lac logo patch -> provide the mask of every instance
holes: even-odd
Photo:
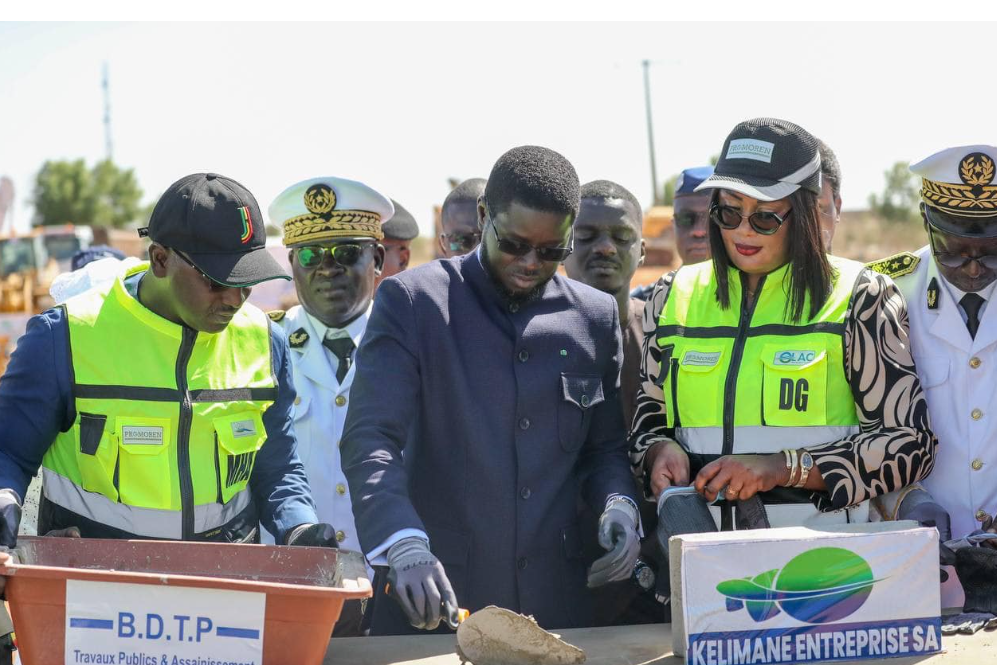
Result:
[[[323,215],[330,212],[335,208],[337,200],[334,192],[329,186],[320,183],[309,187],[304,194],[304,202],[307,209],[312,213],[318,215]]]

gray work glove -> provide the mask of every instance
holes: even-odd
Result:
[[[588,572],[588,588],[594,588],[611,582],[625,580],[630,577],[640,552],[640,541],[637,531],[637,523],[638,515],[635,506],[628,500],[621,497],[615,497],[609,501],[599,521],[598,530],[598,542],[608,553],[594,562]]]
[[[933,498],[927,491],[919,489],[910,492],[905,496],[897,511],[897,520],[914,520],[924,527],[934,527],[938,530],[940,537],[940,542],[945,542],[951,539],[951,520],[949,514]]]
[[[285,536],[285,544],[289,546],[301,546],[322,547],[338,549],[338,542],[334,527],[326,522],[316,524],[303,524],[295,527]]]
[[[966,634],[973,634],[982,629],[989,631],[997,629],[997,619],[995,615],[988,613],[971,612],[942,617],[941,631],[943,635]]]
[[[0,547],[15,548],[19,526],[21,518],[21,498],[11,489],[0,489]]]
[[[412,626],[418,629],[435,630],[442,619],[454,630],[459,624],[457,599],[442,564],[431,552],[427,541],[418,537],[408,537],[399,541],[389,548],[387,558],[389,567],[388,578],[388,592],[398,603]]]

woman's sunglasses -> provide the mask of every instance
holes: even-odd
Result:
[[[535,251],[537,256],[541,261],[550,262],[560,262],[566,259],[573,251],[573,241],[566,247],[536,247],[524,242],[503,238],[499,236],[493,221],[488,224],[492,229],[496,239],[498,247],[501,252],[511,256],[521,257],[526,255],[531,251]]]
[[[366,247],[373,246],[373,243],[341,243],[330,247],[314,246],[306,246],[295,249],[295,254],[300,265],[305,268],[315,268],[323,264],[328,256],[335,262],[344,267],[349,267],[355,265]]]
[[[747,218],[750,226],[757,233],[763,235],[771,235],[776,233],[793,210],[788,211],[784,216],[768,211],[758,211],[748,216],[743,215],[739,209],[729,206],[715,204],[710,209],[710,219],[720,228],[728,231],[738,229],[743,219]]]

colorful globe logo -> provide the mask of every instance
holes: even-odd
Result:
[[[717,586],[717,591],[726,597],[727,611],[737,611],[744,608],[755,621],[760,622],[778,615],[781,610],[801,622],[821,624],[839,621],[856,612],[867,600],[876,581],[869,565],[862,557],[846,549],[833,547],[823,547],[810,550],[793,558],[781,569],[772,569],[755,576],[724,581]]]

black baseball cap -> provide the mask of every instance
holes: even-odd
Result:
[[[757,118],[740,123],[733,129],[726,139],[713,174],[694,190],[723,189],[735,191],[762,201],[774,201],[790,195],[802,187],[819,196],[821,188],[821,164],[818,139],[794,123],[774,118]]]
[[[225,286],[244,287],[275,279],[291,279],[265,248],[266,238],[262,215],[255,197],[241,184],[227,177],[212,173],[199,173],[186,176],[172,184],[161,197],[153,210],[148,226],[139,230],[140,235],[168,248],[182,252],[200,270],[212,280]]]

